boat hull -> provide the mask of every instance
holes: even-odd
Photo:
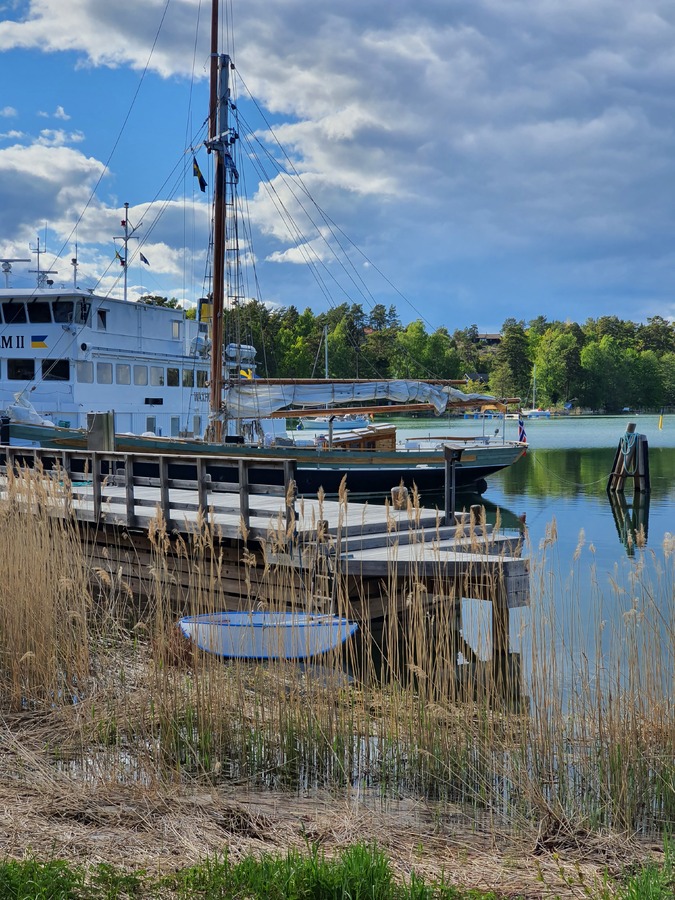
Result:
[[[318,656],[338,647],[357,631],[357,624],[336,616],[283,612],[252,612],[222,612],[181,618],[178,623],[181,633],[204,651],[224,658],[270,660],[276,659],[301,660]]]
[[[445,465],[443,449],[403,450],[374,450],[324,449],[294,446],[270,448],[244,445],[237,443],[216,445],[198,441],[120,434],[115,438],[115,449],[119,452],[191,456],[202,454],[223,459],[244,457],[260,464],[254,466],[249,475],[251,482],[261,484],[282,484],[279,469],[265,468],[265,462],[292,459],[296,465],[296,482],[299,495],[315,496],[321,488],[328,495],[337,495],[345,477],[347,489],[354,495],[366,496],[385,495],[400,484],[423,493],[442,493],[445,485]],[[461,460],[455,464],[455,485],[457,489],[483,493],[487,486],[485,478],[514,464],[526,451],[526,445],[514,443],[468,446],[463,449]],[[12,423],[6,426],[2,442],[18,446],[41,447],[49,449],[87,449],[87,434],[81,430]],[[225,467],[219,475],[223,481],[236,480],[236,472]],[[170,477],[181,478],[181,464],[177,461],[170,469]],[[142,462],[138,462],[135,470],[142,475]]]

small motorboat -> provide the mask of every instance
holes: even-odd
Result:
[[[178,622],[181,633],[203,651],[226,658],[271,660],[276,659],[306,659],[328,652],[344,642],[357,631],[358,625],[344,618],[330,615],[289,612],[245,611],[241,612],[233,611],[182,617]]]

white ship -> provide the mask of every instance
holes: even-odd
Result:
[[[14,421],[34,421],[36,412],[40,418],[63,428],[86,428],[88,413],[115,410],[116,430],[125,433],[201,437],[208,423],[210,354],[206,324],[187,318],[185,310],[97,295],[76,286],[66,288],[47,283],[39,268],[36,288],[15,288],[9,287],[10,261],[3,262],[7,285],[0,292],[0,410],[9,413]],[[250,368],[252,360],[229,347],[232,367],[240,363]]]

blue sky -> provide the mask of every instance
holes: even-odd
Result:
[[[244,167],[253,242],[246,255],[255,257],[261,300],[320,311],[340,302],[395,304],[404,323],[421,317],[429,327],[499,329],[506,317],[576,320],[613,314],[640,322],[653,315],[675,318],[674,198],[675,172],[675,8],[664,0],[526,0],[341,0],[231,0],[234,45],[239,109],[276,157],[280,156],[243,85],[255,96],[311,196],[337,227],[351,270],[335,258],[336,236],[314,216],[320,234],[304,229],[301,253],[270,198],[284,196],[287,209],[295,204],[278,178],[269,194],[251,167]],[[208,196],[199,193],[188,163],[206,113],[209,3],[204,0],[121,0],[113,5],[94,0],[0,0],[0,257],[26,257],[39,234],[57,283],[70,283],[76,234],[81,285],[118,293],[121,289],[112,236],[120,234],[121,207],[127,200],[149,267],[136,260],[129,267],[130,294],[161,293],[192,303],[204,290],[209,217]],[[16,264],[11,277],[14,287],[32,284],[27,265]],[[202,147],[197,154],[209,182],[209,159]]]

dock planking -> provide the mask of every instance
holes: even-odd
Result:
[[[522,536],[497,534],[475,514],[460,516],[449,525],[441,512],[409,503],[383,505],[305,497],[297,500],[294,491],[294,464],[286,459],[269,464],[282,483],[265,483],[271,476],[245,458],[185,457],[93,451],[0,447],[0,496],[6,494],[7,471],[36,473],[54,488],[53,515],[70,515],[82,526],[95,526],[96,543],[106,545],[106,552],[124,545],[119,536],[122,531],[137,554],[145,535],[161,521],[168,534],[189,539],[207,522],[221,542],[228,543],[230,569],[223,601],[235,609],[241,606],[242,579],[236,570],[242,547],[252,548],[262,565],[292,570],[299,587],[315,577],[317,568],[330,569],[328,580],[343,579],[354,607],[366,618],[383,614],[382,587],[400,594],[394,605],[403,610],[412,583],[427,582],[433,595],[490,599],[503,610],[529,603],[529,562],[522,557]],[[189,578],[178,571],[177,588],[187,590]],[[120,559],[126,572],[132,565]],[[255,598],[265,601],[264,591]],[[141,589],[142,577],[134,582]]]

